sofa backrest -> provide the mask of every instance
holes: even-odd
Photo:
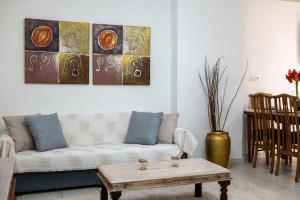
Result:
[[[68,144],[72,146],[84,146],[101,144],[106,143],[124,143],[130,119],[131,113],[96,113],[94,114],[59,114],[59,119],[62,127],[63,133]]]

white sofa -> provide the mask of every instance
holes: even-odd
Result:
[[[130,113],[99,113],[95,114],[60,114],[59,118],[63,131],[64,136],[69,146],[70,147],[43,152],[32,151],[26,151],[15,153],[14,148],[14,144],[11,138],[6,134],[0,136],[0,156],[16,156],[15,173],[21,177],[25,177],[21,175],[36,175],[46,173],[50,176],[51,172],[65,172],[91,170],[97,169],[100,165],[105,164],[128,162],[135,162],[140,158],[144,158],[153,161],[167,160],[171,158],[171,155],[182,155],[185,150],[184,144],[186,139],[186,133],[189,133],[183,129],[177,128],[175,131],[174,144],[138,145],[140,144],[124,144],[130,118]],[[191,134],[189,140],[195,140]],[[29,184],[27,179],[23,184]],[[18,191],[18,178],[17,180],[17,193]],[[40,188],[33,190],[44,190]],[[23,182],[20,177],[20,184]],[[19,192],[23,192],[22,187]]]

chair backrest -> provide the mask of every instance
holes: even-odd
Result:
[[[299,146],[299,144],[296,146],[295,143],[299,143],[299,135],[300,137],[299,130],[298,114],[297,107],[297,98],[288,94],[279,94],[281,95],[273,96],[274,101],[274,105],[277,125],[282,124],[282,131],[278,128],[277,135],[277,139],[278,147],[282,150],[284,150],[287,154],[288,155],[292,155],[292,153],[296,153],[297,149],[296,147]]]
[[[272,96],[271,94],[263,93],[255,93],[257,94],[253,94],[249,95],[251,100],[251,104],[253,109],[254,119],[254,129],[255,133],[256,145],[261,146],[265,146],[269,145],[269,141],[274,132],[274,125],[272,117]]]

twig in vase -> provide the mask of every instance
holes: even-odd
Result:
[[[219,58],[212,68],[207,62],[207,58],[205,56],[204,76],[202,77],[198,68],[198,74],[201,85],[203,90],[207,105],[209,122],[211,131],[223,131],[227,121],[227,119],[233,103],[240,89],[245,78],[248,67],[248,62],[242,79],[226,111],[225,117],[222,124],[222,117],[224,113],[225,105],[225,100],[228,82],[228,77],[227,75],[224,88],[221,98],[219,95],[220,91],[219,87],[226,70],[228,66],[225,66],[221,71],[221,60],[223,57]]]

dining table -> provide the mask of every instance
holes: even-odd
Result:
[[[253,147],[254,141],[254,110],[252,109],[244,109],[243,115],[244,123],[244,132],[246,132],[246,144],[247,158],[248,162],[252,162],[253,153],[254,151]],[[299,123],[300,121],[300,113],[299,109],[297,113],[298,119]],[[276,116],[276,115],[274,110],[273,115],[274,121]]]

